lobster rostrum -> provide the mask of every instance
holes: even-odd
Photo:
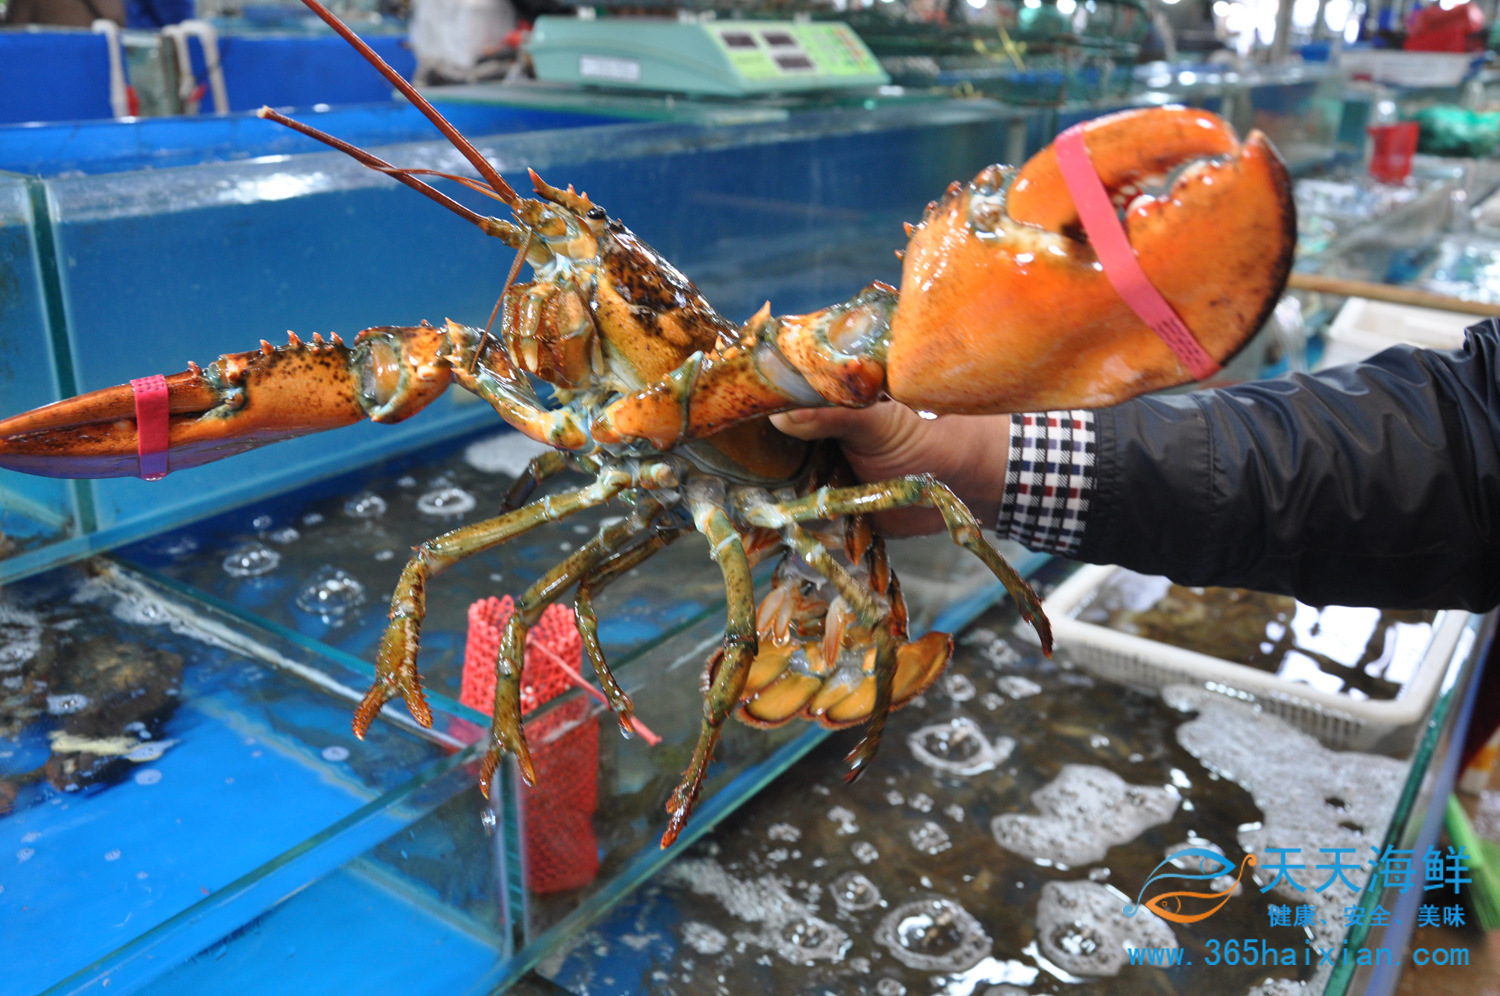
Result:
[[[688,279],[582,193],[548,185],[532,172],[533,197],[521,197],[443,117],[316,0],[305,0],[443,131],[483,179],[446,176],[507,204],[511,220],[481,216],[420,179],[430,171],[402,169],[267,109],[260,112],[336,147],[446,206],[519,252],[496,307],[499,333],[454,323],[365,329],[349,344],[336,335],[230,355],[166,378],[160,425],[146,426],[131,384],[96,392],[0,420],[0,467],[57,477],[148,476],[146,434],[164,435],[163,471],[195,466],[268,443],[361,421],[401,422],[455,383],[485,400],[514,428],[550,446],[517,482],[503,513],[419,545],[398,580],[376,664],[377,678],[353,717],[361,737],[387,702],[399,696],[418,723],[431,724],[416,662],[429,580],[453,564],[554,520],[613,501],[627,509],[522,594],[501,643],[490,741],[480,776],[485,790],[504,751],[513,753],[528,783],[535,776],[520,722],[521,671],[526,633],[547,606],[573,590],[577,628],[604,693],[628,734],[632,707],[599,648],[592,598],[610,582],[687,533],[702,534],[724,578],[728,604],[725,641],[706,667],[703,717],[693,757],[671,801],[663,847],[675,840],[695,803],[723,724],[731,714],[767,727],[802,717],[833,727],[869,724],[850,756],[852,778],[873,758],[888,713],[924,690],[942,673],[953,648],[946,633],[910,639],[901,588],[870,514],[920,504],[940,511],[951,538],[990,567],[1050,649],[1050,630],[1035,595],[990,544],[963,502],[930,476],[860,485],[834,449],[781,436],[765,416],[797,406],[866,405],[887,396],[933,412],[995,412],[1107,404],[1193,375],[1107,282],[1048,148],[1018,170],[990,166],[968,184],[954,184],[909,233],[901,291],[875,283],[848,301],[809,315],[772,317],[768,306],[740,326],[716,313]],[[1285,170],[1261,135],[1240,144],[1226,124],[1206,112],[1155,108],[1091,121],[1081,133],[1143,269],[1217,362],[1228,358],[1256,329],[1275,302],[1288,272],[1295,232]],[[588,485],[526,502],[538,484],[568,468],[592,477]],[[778,555],[769,592],[756,607],[751,568]],[[552,385],[553,403],[540,401],[535,380]],[[515,282],[524,259],[534,279]]]

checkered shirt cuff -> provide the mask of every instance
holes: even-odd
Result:
[[[999,536],[1019,542],[1030,549],[1065,554],[1073,553],[1081,542],[1090,503],[1095,487],[1096,432],[1093,414],[1085,409],[1012,415],[1006,485],[997,526]]]

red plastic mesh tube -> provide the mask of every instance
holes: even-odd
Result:
[[[598,717],[587,697],[563,705],[526,724],[526,733],[537,775],[537,785],[521,789],[522,840],[527,886],[535,894],[551,894],[583,887],[593,880],[599,868],[599,848],[592,821],[598,799]],[[549,606],[529,632],[523,659],[521,704],[525,716],[580,682],[557,663],[562,661],[577,675],[582,657],[582,645],[572,614],[559,605]],[[515,609],[512,597],[482,599],[471,605],[460,701],[487,714],[493,707],[496,661],[505,626]]]

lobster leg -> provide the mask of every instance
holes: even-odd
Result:
[[[555,450],[549,450],[532,459],[502,501],[502,511],[510,511],[524,505],[540,483],[568,469],[567,457],[565,453]]]
[[[700,733],[688,769],[667,807],[671,815],[660,846],[666,848],[676,841],[702,788],[706,770],[721,736],[722,726],[738,704],[758,648],[753,582],[742,539],[721,504],[701,494],[689,494],[688,501],[696,527],[709,543],[711,555],[720,568],[725,584],[728,605],[725,639],[705,695]]]
[[[381,640],[376,666],[376,678],[354,715],[353,730],[361,740],[384,704],[400,694],[414,718],[424,727],[431,724],[431,714],[423,695],[417,661],[421,624],[425,614],[425,591],[428,580],[460,560],[492,548],[541,525],[606,502],[630,484],[629,474],[614,470],[602,472],[594,484],[570,493],[547,497],[499,517],[457,529],[421,544],[404,568],[391,600],[390,621]]]
[[[1052,641],[1050,626],[1035,593],[1029,585],[984,538],[981,528],[967,508],[950,490],[929,475],[914,475],[882,483],[836,488],[823,488],[805,497],[780,503],[774,510],[785,519],[777,525],[823,519],[842,514],[867,514],[917,505],[926,505],[940,512],[952,540],[978,557],[1002,583],[1016,603],[1023,619],[1036,630],[1045,653],[1050,656]]]
[[[491,740],[481,767],[480,784],[487,787],[503,753],[508,750],[515,755],[523,777],[528,785],[535,785],[535,771],[524,736],[520,698],[526,636],[544,610],[570,587],[579,582],[615,552],[619,545],[644,528],[644,519],[633,516],[601,529],[594,537],[529,587],[520,598],[503,634],[496,665],[497,677],[492,717]]]
[[[609,583],[672,543],[681,534],[677,529],[656,533],[634,547],[615,554],[599,565],[579,582],[574,602],[576,623],[584,650],[589,659],[607,701],[616,714],[623,732],[627,737],[635,735],[631,723],[633,705],[628,695],[617,682],[608,664],[598,640],[597,621],[592,602],[593,596]]]

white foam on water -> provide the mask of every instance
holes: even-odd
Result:
[[[7,602],[0,602],[0,672],[12,672],[18,670],[38,653],[43,629],[40,619],[35,613]]]
[[[222,560],[222,569],[229,575],[236,578],[257,577],[270,573],[278,567],[282,558],[280,553],[257,540],[242,545],[230,551]]]
[[[1198,712],[1177,729],[1178,742],[1209,769],[1246,789],[1264,816],[1259,823],[1242,826],[1237,835],[1240,848],[1260,859],[1254,874],[1262,887],[1272,881],[1279,858],[1265,848],[1301,849],[1286,856],[1286,864],[1307,866],[1289,873],[1305,890],[1299,892],[1283,878],[1270,892],[1288,902],[1316,907],[1312,930],[1316,947],[1336,944],[1344,934],[1343,909],[1356,904],[1369,875],[1372,848],[1381,845],[1406,774],[1406,766],[1397,760],[1373,755],[1329,750],[1314,738],[1252,706],[1196,686],[1170,686],[1161,693],[1171,707]],[[1319,849],[1352,848],[1338,856]],[[1336,858],[1341,876],[1332,872]]]
[[[1008,675],[997,679],[996,684],[1001,693],[1015,699],[1021,699],[1038,695],[1042,690],[1041,684],[1021,676],[1013,675]]]
[[[444,518],[461,516],[476,508],[477,500],[473,494],[459,487],[449,485],[424,494],[417,499],[416,506],[418,511],[425,515]]]
[[[364,604],[366,600],[364,584],[343,570],[326,564],[308,580],[295,598],[295,604],[303,611],[320,617],[324,623],[337,627],[342,625],[353,610]]]
[[[712,896],[734,917],[759,926],[759,930],[735,932],[734,940],[770,950],[791,964],[807,965],[822,961],[841,961],[851,944],[849,936],[837,926],[816,916],[810,908],[792,897],[783,883],[774,876],[766,876],[750,881],[734,878],[714,859],[683,859],[671,866],[666,874],[698,894]]]
[[[1077,867],[1102,860],[1110,847],[1132,841],[1144,831],[1171,819],[1180,802],[1179,796],[1163,787],[1131,785],[1113,772],[1097,766],[1067,764],[1053,781],[1030,796],[1040,814],[1002,814],[991,822],[992,833],[1003,848],[1034,860],[1046,861],[1064,867]]]
[[[851,871],[843,874],[832,883],[830,893],[836,905],[845,912],[856,912],[872,908],[880,904],[882,897],[879,889],[869,878],[857,871]]]
[[[702,955],[714,955],[722,952],[729,941],[725,934],[713,927],[697,921],[688,921],[682,925],[682,940],[686,946]]]
[[[922,727],[907,736],[907,745],[916,759],[939,773],[966,777],[991,770],[1007,759],[1014,750],[1015,740],[1005,737],[997,738],[992,744],[974,720],[963,715],[945,722]]]
[[[914,847],[923,854],[935,855],[952,847],[952,842],[948,833],[937,823],[929,820],[909,831],[909,837]]]
[[[767,837],[772,840],[790,843],[798,841],[802,835],[802,831],[794,825],[787,823],[775,823],[767,829]]]
[[[388,509],[388,504],[384,498],[373,492],[367,490],[350,497],[344,502],[342,510],[346,516],[363,519],[370,519],[382,517]]]
[[[1245,996],[1302,996],[1309,991],[1304,983],[1296,980],[1283,978],[1269,978],[1253,986]]]
[[[468,465],[484,473],[502,473],[512,477],[518,477],[525,473],[530,461],[550,448],[516,431],[506,431],[472,443],[465,449],[464,458]]]
[[[1145,907],[1138,907],[1133,916],[1127,917],[1122,909],[1130,900],[1110,887],[1091,881],[1050,882],[1043,886],[1037,909],[1036,934],[1041,952],[1047,960],[1071,974],[1086,977],[1114,976],[1129,962],[1128,948],[1154,947],[1159,949],[1178,948],[1178,942],[1168,924]]]
[[[885,917],[875,932],[875,940],[887,948],[896,959],[908,967],[927,972],[957,973],[968,970],[991,954],[993,943],[975,917],[956,902],[948,898],[934,897],[904,903]]]

